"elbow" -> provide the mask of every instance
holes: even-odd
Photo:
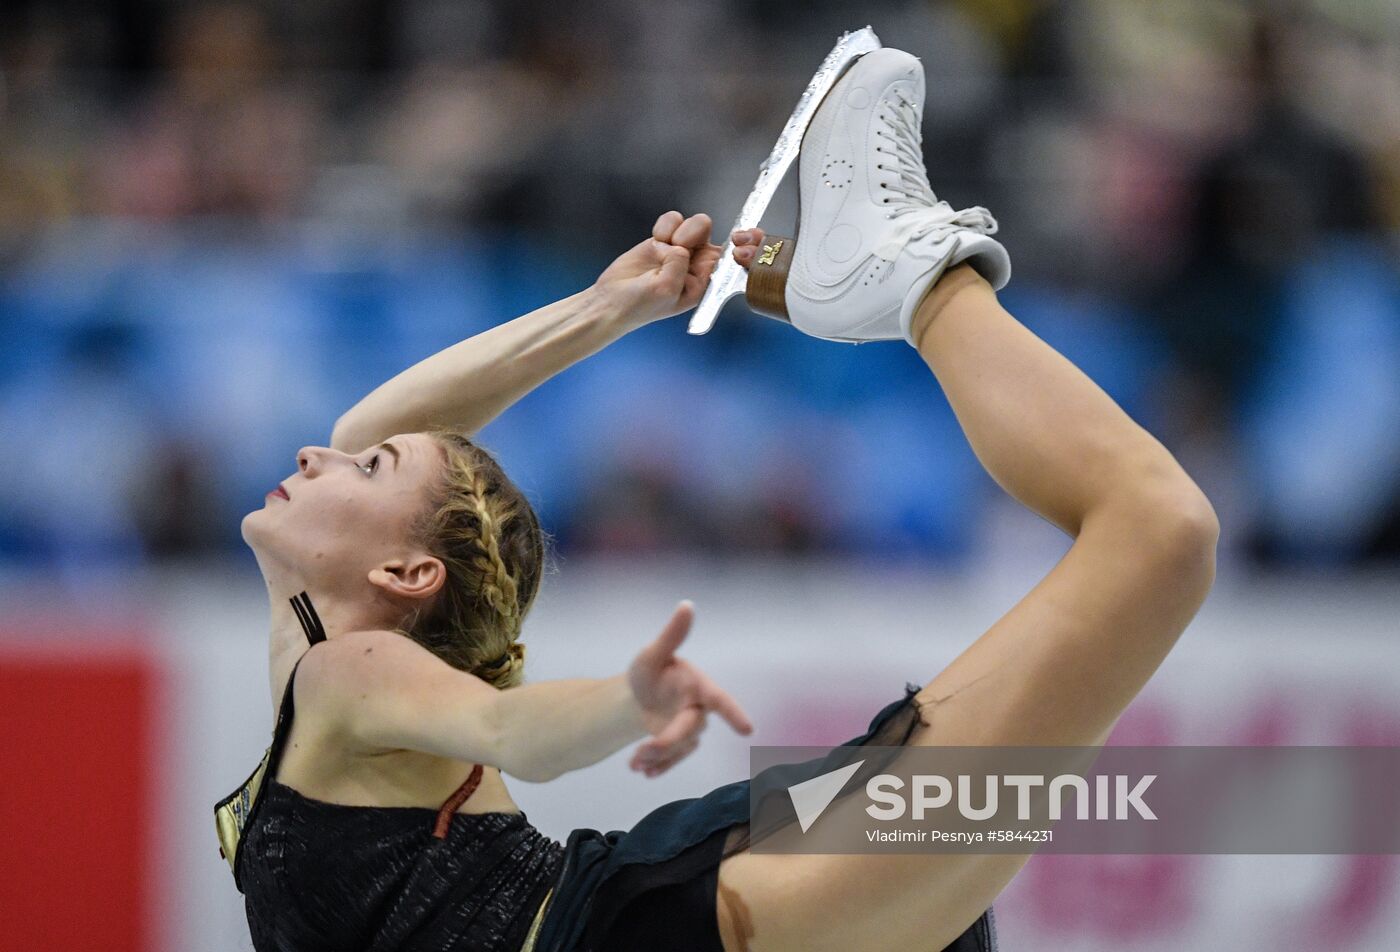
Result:
[[[531,783],[541,783],[554,780],[565,772],[557,762],[551,762],[541,758],[531,756],[526,752],[518,749],[513,751],[503,750],[500,757],[495,762],[502,772],[514,778]]]
[[[562,775],[562,771],[545,767],[541,765],[520,764],[513,767],[502,767],[503,772],[515,778],[526,782],[537,783],[542,783],[551,781]]]
[[[347,452],[357,452],[367,446],[368,442],[363,445],[354,445],[358,438],[353,431],[353,425],[347,421],[347,415],[338,418],[332,428],[330,447]]]

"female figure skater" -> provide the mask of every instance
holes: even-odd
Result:
[[[667,213],[587,291],[451,347],[382,385],[336,422],[329,448],[302,448],[296,470],[242,526],[272,598],[270,671],[278,722],[263,766],[217,810],[222,843],[244,897],[257,950],[680,950],[778,952],[995,948],[988,906],[1027,858],[1013,855],[803,855],[752,853],[747,848],[748,780],[657,809],[626,834],[577,830],[563,848],[534,830],[511,801],[502,774],[539,782],[592,763],[640,739],[630,766],[653,777],[693,751],[709,713],[747,734],[750,722],[734,699],[677,655],[693,611],[684,603],[623,675],[518,686],[523,658],[520,629],[539,585],[542,543],[534,512],[494,461],[465,437],[541,382],[637,326],[693,307],[719,257],[707,217]],[[1069,552],[1036,587],[934,679],[885,707],[855,744],[1097,746],[1173,645],[1211,587],[1217,524],[1209,502],[1168,453],[1085,376],[1002,309],[993,291],[1007,281],[1010,264],[984,209],[956,212],[933,196],[921,160],[922,69],[910,55],[882,48],[858,60],[824,100],[801,146],[801,239],[767,239],[757,231],[734,235],[736,260],[750,270],[749,300],[817,336],[848,340],[904,338],[916,347],[940,383],[979,459],[1004,490],[1075,538]]]

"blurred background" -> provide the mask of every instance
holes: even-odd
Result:
[[[35,910],[0,933],[0,949],[249,949],[239,898],[213,844],[212,804],[253,769],[272,729],[265,679],[266,597],[238,523],[348,407],[384,379],[455,341],[583,288],[667,208],[710,212],[722,237],[809,76],[841,32],[864,26],[922,58],[929,84],[923,139],[934,188],[957,208],[981,203],[996,213],[1016,269],[1006,306],[1084,369],[1177,455],[1210,496],[1222,520],[1220,584],[1191,632],[1115,738],[1132,743],[1400,743],[1400,5],[1329,0],[978,0],[850,2],[365,0],[230,3],[10,0],[0,7],[0,429],[9,457],[0,515],[0,756],[34,781],[0,795],[0,910]],[[679,597],[705,595],[694,655],[735,687],[769,743],[834,743],[856,734],[905,679],[926,680],[1050,567],[1067,542],[1003,496],[980,469],[923,363],[899,343],[852,348],[805,338],[734,303],[708,337],[688,338],[679,319],[646,328],[539,389],[481,434],[534,501],[555,541],[557,567],[528,633],[534,678],[614,672]],[[1053,857],[1034,861],[1001,906],[1008,949],[1227,948],[1314,948],[1400,948],[1400,890],[1392,857],[1255,861]],[[696,794],[747,770],[745,747],[718,737],[690,763],[648,786],[611,761],[519,798],[546,832],[628,825],[664,799]],[[790,182],[764,223],[785,232],[796,208]],[[88,893],[88,919],[71,911],[74,890]]]

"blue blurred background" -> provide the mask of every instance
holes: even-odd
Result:
[[[327,442],[333,419],[381,381],[441,347],[583,287],[666,208],[709,211],[722,235],[809,74],[840,31],[873,22],[885,43],[920,54],[929,78],[924,147],[935,188],[955,205],[986,204],[998,217],[1017,272],[1004,300],[1027,325],[1071,357],[1179,456],[1221,511],[1226,558],[1245,565],[1337,569],[1396,559],[1400,535],[1400,19],[1393,4],[1208,2],[693,2],[559,4],[433,0],[213,4],[9,0],[0,14],[0,424],[13,459],[0,507],[0,560],[81,581],[158,561],[243,554],[238,519],[291,470],[300,445]],[[735,304],[708,338],[687,338],[681,320],[650,327],[542,388],[482,435],[536,501],[562,553],[745,552],[966,563],[995,542],[997,497],[915,354],[900,343],[851,348],[806,339]],[[791,223],[789,200],[764,223],[780,231]]]
[[[249,774],[270,738],[266,592],[238,528],[307,444],[326,444],[335,419],[379,383],[443,347],[584,287],[668,208],[710,212],[723,236],[810,74],[841,32],[871,23],[885,43],[920,55],[929,80],[923,139],[934,188],[953,205],[990,207],[1015,265],[1007,307],[1085,370],[1173,451],[1214,502],[1223,526],[1219,580],[1199,617],[1112,735],[1114,744],[1400,745],[1400,4],[1313,0],[877,0],[859,4],[829,0],[295,0],[4,0],[0,21],[0,757],[13,777],[0,803],[0,909],[19,911],[0,932],[0,952],[247,952],[247,919],[215,842],[211,807]],[[656,806],[744,776],[750,744],[830,744],[855,735],[907,680],[928,680],[1046,573],[1068,540],[1001,494],[976,463],[932,377],[902,342],[850,347],[806,338],[735,303],[707,337],[686,336],[683,318],[647,327],[540,388],[481,434],[538,506],[561,559],[526,627],[530,680],[616,674],[682,596],[701,606],[687,654],[737,696],[759,725],[752,739],[710,730],[700,751],[654,783],[626,772],[621,754],[547,785],[510,783],[534,824],[561,840],[575,827],[626,828]],[[1400,948],[1400,857],[1035,857],[997,902],[1005,947],[1070,952]],[[796,205],[789,182],[763,224],[789,234]]]

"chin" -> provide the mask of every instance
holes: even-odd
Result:
[[[246,544],[256,550],[263,539],[266,531],[263,518],[266,509],[257,509],[246,514],[242,519],[240,528],[242,537]]]
[[[263,510],[256,510],[244,516],[241,525],[242,538],[252,552],[266,581],[282,574],[288,567],[288,554],[283,551],[273,528],[262,515]]]

